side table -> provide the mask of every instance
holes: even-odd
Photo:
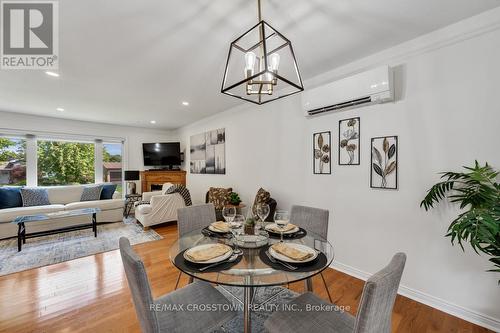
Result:
[[[142,198],[142,194],[127,194],[125,197],[126,199],[124,211],[124,217],[128,218],[133,207],[135,202],[137,202],[141,200]]]

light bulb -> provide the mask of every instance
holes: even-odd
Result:
[[[280,60],[280,55],[276,53],[273,53],[270,57],[270,67],[272,71],[277,71],[279,66]]]
[[[251,70],[253,71],[256,59],[256,57],[255,53],[251,52],[247,52],[245,55],[245,61],[246,65],[245,69],[247,70]]]

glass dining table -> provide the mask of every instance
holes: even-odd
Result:
[[[323,260],[316,260],[310,267],[302,266],[295,270],[283,266],[278,262],[274,264],[263,256],[262,248],[242,248],[243,252],[242,256],[232,264],[223,264],[210,270],[202,271],[185,264],[182,255],[183,251],[198,245],[216,243],[223,243],[232,246],[232,239],[203,234],[203,229],[196,229],[182,236],[171,246],[169,253],[171,262],[180,270],[193,278],[224,286],[242,287],[243,291],[244,333],[251,333],[251,308],[254,288],[272,286],[277,286],[308,279],[320,273],[330,265],[334,257],[333,247],[327,240],[314,233],[307,231],[306,235],[300,238],[284,240],[288,243],[297,243],[305,245],[316,250]],[[268,246],[280,241],[279,239],[269,238]],[[307,283],[307,290],[312,292],[312,283]]]

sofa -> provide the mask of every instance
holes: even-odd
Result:
[[[124,202],[121,193],[115,191],[113,195],[113,199],[90,201],[80,201],[85,185],[71,185],[69,186],[64,186],[42,187],[47,189],[50,205],[10,208],[0,209],[0,239],[17,236],[18,228],[16,224],[11,223],[17,216],[39,214],[56,212],[64,210],[72,210],[86,208],[99,208],[102,210],[97,215],[97,223],[116,222],[123,221],[123,214]],[[28,232],[34,232],[60,228],[90,222],[89,216],[80,216],[78,217],[62,218],[39,222],[34,222],[27,227]]]
[[[185,202],[181,194],[177,193],[167,194],[164,193],[173,185],[170,183],[164,183],[161,191],[143,192],[142,197],[143,202],[139,202],[135,208],[135,217],[143,226],[145,228],[166,222],[177,221],[177,209],[186,207]]]

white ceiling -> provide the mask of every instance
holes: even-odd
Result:
[[[220,93],[221,81],[229,43],[256,23],[256,0],[150,0],[146,1],[118,0],[60,0],[60,78],[46,76],[43,71],[17,70],[0,70],[0,110],[64,118],[146,127],[173,129],[236,105],[240,101]],[[303,80],[318,74],[500,5],[496,0],[263,0],[263,18],[292,41]],[[180,105],[183,100],[190,102],[188,107]],[[64,112],[55,111],[57,107],[64,107]],[[154,119],[157,123],[153,126],[148,122]]]

